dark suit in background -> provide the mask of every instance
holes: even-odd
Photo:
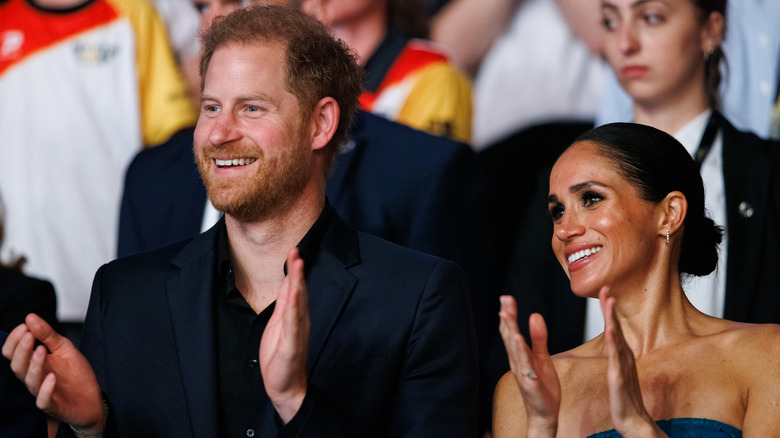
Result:
[[[726,197],[726,211],[728,238],[724,318],[735,321],[758,323],[780,323],[780,157],[780,144],[763,140],[752,134],[738,131],[726,120],[722,120],[724,178]],[[574,348],[583,342],[586,307],[586,299],[575,296],[571,291],[569,281],[554,255],[551,248],[553,225],[546,211],[546,198],[549,191],[550,167],[539,175],[534,197],[520,230],[510,263],[508,284],[505,289],[518,300],[518,317],[523,334],[528,338],[527,323],[530,313],[537,312],[544,316],[549,330],[549,350],[554,353]]]
[[[477,432],[477,369],[474,337],[469,319],[466,289],[458,270],[452,263],[389,243],[376,237],[354,231],[326,206],[334,215],[315,254],[303,254],[311,317],[311,333],[307,366],[309,386],[303,406],[290,424],[297,436],[314,437],[428,436],[473,437]],[[215,320],[213,305],[217,267],[216,238],[225,220],[192,240],[155,251],[120,259],[102,267],[96,275],[81,346],[112,406],[111,411],[121,436],[166,437],[218,437]],[[274,421],[274,409],[269,406],[262,421]]]

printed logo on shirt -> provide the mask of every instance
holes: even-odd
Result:
[[[24,42],[24,33],[20,30],[8,30],[3,33],[0,39],[2,43],[0,46],[0,59],[7,60],[20,56],[22,47]]]
[[[74,48],[74,53],[78,61],[84,64],[103,64],[109,61],[116,56],[119,50],[119,46],[109,46],[86,43],[77,43]]]

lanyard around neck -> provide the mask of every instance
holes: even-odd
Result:
[[[699,145],[694,155],[694,159],[699,169],[701,169],[702,164],[712,148],[716,136],[721,124],[721,114],[717,111],[713,110],[710,116],[705,130],[703,134]]]

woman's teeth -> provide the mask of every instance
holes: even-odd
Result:
[[[589,256],[594,254],[600,251],[602,247],[598,246],[593,248],[582,250],[572,254],[568,257],[568,261],[570,264]]]

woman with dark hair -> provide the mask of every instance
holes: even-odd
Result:
[[[780,153],[780,144],[760,139],[753,134],[737,131],[719,111],[718,86],[720,82],[720,69],[725,67],[721,44],[725,34],[726,0],[601,0],[602,21],[606,31],[604,41],[606,58],[623,88],[632,99],[634,122],[655,127],[675,137],[694,158],[705,187],[705,209],[713,220],[724,228],[723,238],[718,247],[718,267],[708,275],[687,279],[684,286],[688,298],[697,309],[709,315],[742,322],[761,323],[780,323]],[[602,333],[604,322],[598,301],[579,299],[570,293],[568,281],[561,275],[547,251],[541,249],[548,243],[536,236],[546,236],[550,223],[533,211],[521,229],[516,252],[509,266],[507,291],[518,299],[518,310],[523,321],[533,312],[544,314],[550,330],[550,345],[554,353],[567,350]],[[546,186],[538,191],[547,194]]]
[[[780,239],[778,233],[780,210],[780,193],[777,193],[779,144],[764,141],[751,134],[738,131],[719,113],[721,71],[726,65],[721,45],[725,35],[727,0],[655,0],[644,2],[628,0],[602,0],[601,6],[605,36],[605,55],[621,86],[633,101],[634,122],[652,126],[672,135],[683,144],[700,169],[706,193],[705,207],[713,220],[724,227],[724,236],[719,248],[720,260],[718,268],[709,275],[694,278],[684,284],[688,297],[698,309],[710,315],[739,321],[780,323],[780,269]],[[586,319],[586,340],[599,333],[603,325],[598,304],[590,299]]]
[[[696,163],[676,139],[653,127],[635,124],[610,124],[586,132],[560,156],[551,173],[548,209],[554,228],[552,247],[577,296],[598,298],[606,321],[604,333],[578,347],[551,357],[547,351],[547,329],[543,318],[535,313],[529,320],[533,351],[518,332],[516,303],[510,295],[501,298],[500,329],[512,368],[499,382],[495,395],[494,430],[495,438],[525,436],[627,436],[646,437],[673,436],[741,437],[743,432],[748,436],[775,436],[780,427],[777,405],[780,393],[780,326],[739,323],[713,317],[696,309],[683,290],[683,279],[710,274],[717,266],[721,230],[705,213],[704,188]]]

